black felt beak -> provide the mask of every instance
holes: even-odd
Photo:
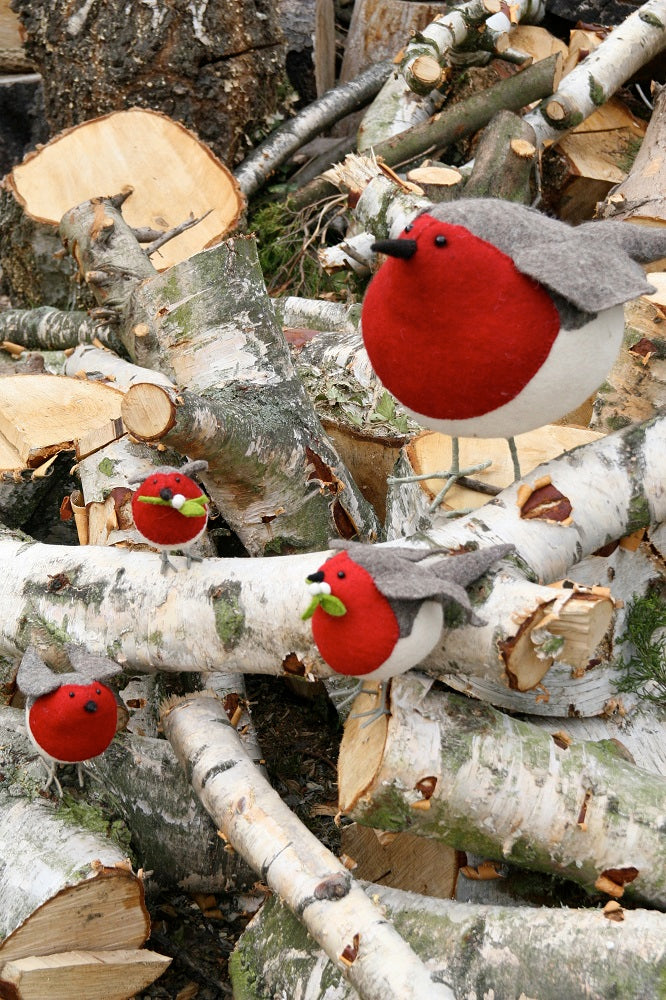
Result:
[[[324,581],[324,572],[320,570],[307,576],[305,580],[309,583],[318,583]]]
[[[381,253],[394,258],[409,259],[414,255],[417,249],[417,241],[413,239],[389,239],[376,241],[370,246],[374,252]]]

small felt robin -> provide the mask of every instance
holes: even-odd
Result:
[[[375,241],[372,249],[388,256],[368,287],[362,310],[363,339],[377,377],[420,423],[453,437],[510,437],[558,419],[584,402],[604,380],[620,349],[624,331],[623,302],[653,290],[639,264],[666,255],[666,231],[609,220],[573,227],[525,206],[495,199],[464,199],[431,207],[404,228],[398,239]]]
[[[187,550],[203,533],[207,525],[209,499],[189,476],[208,469],[208,463],[204,461],[188,462],[180,468],[167,466],[157,467],[141,483],[132,498],[132,512],[136,528],[142,538],[152,546],[162,552],[162,573],[175,568],[168,558],[169,551],[185,550],[189,566],[196,557]]]
[[[382,682],[408,670],[426,657],[438,642],[443,626],[445,605],[456,605],[471,624],[483,624],[474,613],[465,588],[488,570],[490,566],[513,550],[512,545],[497,545],[458,554],[444,554],[445,550],[420,550],[404,547],[377,546],[336,540],[330,546],[340,550],[306,579],[312,599],[302,618],[311,618],[313,637],[321,656],[336,673]]]
[[[100,755],[106,750],[115,735],[117,724],[117,706],[115,694],[101,681],[120,672],[122,668],[110,659],[89,653],[81,647],[68,644],[65,648],[73,670],[67,673],[53,673],[44,663],[34,647],[27,647],[17,673],[17,684],[26,697],[26,725],[29,736],[47,767],[48,775],[44,790],[54,783],[62,796],[62,789],[56,774],[57,764],[77,764],[79,783],[83,787],[82,762]]]

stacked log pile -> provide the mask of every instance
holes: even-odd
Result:
[[[663,225],[663,187],[645,194],[663,134],[664,89],[647,127],[615,92],[666,45],[666,2],[650,0],[613,31],[580,29],[568,46],[530,23],[544,16],[540,3],[471,0],[440,16],[434,3],[392,67],[350,47],[355,75],[274,132],[232,173],[193,132],[153,109],[108,112],[109,88],[95,116],[60,133],[13,168],[2,184],[0,255],[12,307],[0,315],[10,374],[0,375],[0,663],[7,704],[0,708],[0,996],[25,997],[132,997],[162,973],[169,960],[142,947],[150,932],[141,871],[136,875],[113,831],[89,833],[65,800],[39,793],[39,771],[15,683],[19,661],[30,645],[58,672],[69,642],[114,659],[121,667],[119,731],[107,752],[84,765],[95,814],[112,808],[129,827],[140,866],[152,869],[152,882],[202,893],[245,890],[259,877],[273,894],[241,939],[230,965],[235,996],[298,995],[380,998],[658,996],[666,969],[666,920],[664,702],[658,679],[628,691],[625,637],[648,595],[657,616],[642,628],[658,651],[666,550],[666,418],[662,413],[664,280],[655,272],[656,293],[627,306],[626,347],[598,398],[563,422],[519,438],[524,477],[516,484],[492,440],[479,447],[494,463],[446,497],[451,509],[473,507],[454,519],[431,509],[432,481],[384,485],[395,458],[397,476],[447,464],[452,440],[418,428],[376,380],[363,348],[355,305],[268,294],[254,235],[241,226],[246,203],[306,140],[379,94],[364,117],[353,154],[290,194],[285,211],[305,211],[319,197],[349,224],[341,244],[320,249],[323,270],[353,269],[363,282],[377,264],[370,244],[393,234],[428,201],[471,195],[534,201],[542,175],[547,208],[574,222],[598,214]],[[379,693],[363,690],[351,708],[338,758],[339,811],[346,825],[341,858],[317,841],[266,780],[244,689],[245,673],[336,683],[300,616],[308,600],[303,580],[327,558],[331,539],[449,551],[508,542],[514,549],[469,590],[481,626],[449,621],[436,648],[414,670],[389,682],[388,713],[367,727],[356,715],[377,704]],[[207,462],[200,480],[214,513],[192,567],[176,554],[169,574],[135,529],[131,513],[132,485],[161,465],[181,465],[185,458]],[[26,534],[46,493],[56,496],[71,544],[38,541]],[[463,65],[491,62],[481,93],[444,100]],[[45,74],[48,18],[17,2]],[[555,878],[567,881],[591,905],[541,906]],[[70,39],[89,29],[87,8],[66,23],[58,3],[50,14]],[[352,33],[374,7],[357,0]],[[632,171],[626,157],[644,140]],[[70,312],[73,280],[80,310]],[[331,10],[318,3],[320,26]]]

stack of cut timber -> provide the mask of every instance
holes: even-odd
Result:
[[[77,461],[125,433],[120,414],[122,392],[101,382],[42,373],[25,373],[0,377],[0,519],[14,528],[25,523],[40,497],[48,470],[61,451],[75,451]]]

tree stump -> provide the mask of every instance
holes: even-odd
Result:
[[[53,133],[105,113],[136,105],[159,110],[195,130],[226,162],[233,163],[276,111],[279,87],[283,74],[283,52],[274,4],[261,0],[254,4],[238,1],[194,6],[182,1],[127,5],[121,0],[72,6],[67,0],[37,6],[29,0],[20,0],[12,5],[22,21],[26,34],[25,53],[44,77],[46,114]]]

